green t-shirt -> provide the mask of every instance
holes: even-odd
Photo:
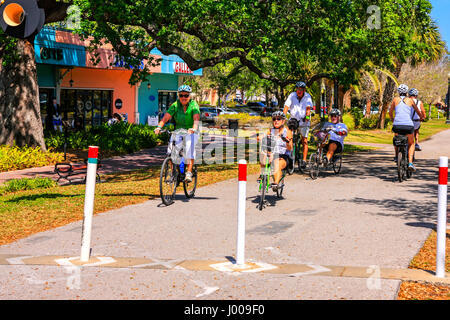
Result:
[[[182,129],[180,128],[188,129],[192,128],[194,123],[193,116],[196,114],[200,114],[200,110],[198,105],[196,101],[190,100],[185,113],[183,107],[178,100],[172,104],[169,108],[167,112],[171,115],[174,120],[177,129]]]

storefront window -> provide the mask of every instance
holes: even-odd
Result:
[[[63,89],[61,91],[61,106],[64,111],[64,117],[68,119],[71,124],[76,119],[81,119],[82,127],[86,128],[92,126],[97,126],[108,121],[112,113],[112,103],[111,105],[113,91],[109,90],[85,90]]]
[[[48,115],[48,108],[50,108],[52,103],[52,99],[54,95],[54,89],[46,88],[39,88],[40,112],[41,110],[41,119],[44,129],[47,129],[52,127],[52,122]]]
[[[172,91],[160,91],[158,94],[158,106],[159,110],[158,110],[160,118],[166,113],[171,104],[173,104],[177,99],[177,93],[176,91],[170,92]]]

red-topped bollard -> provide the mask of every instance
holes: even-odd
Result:
[[[436,266],[436,277],[444,278],[445,276],[446,243],[447,205],[447,195],[448,173],[448,157],[440,157],[439,165],[438,194],[438,214],[437,223]]]
[[[90,257],[90,251],[91,235],[93,214],[95,194],[96,174],[98,159],[98,146],[89,146],[88,157],[86,180],[85,196],[84,211],[84,215],[82,231],[82,235],[81,252],[80,260],[84,262],[88,261]]]
[[[238,217],[237,240],[236,265],[241,265],[245,264],[245,225],[246,193],[247,171],[247,164],[246,160],[239,160],[238,185]]]

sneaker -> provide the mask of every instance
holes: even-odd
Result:
[[[394,157],[394,162],[397,163],[398,161],[398,157],[396,157],[398,156]]]
[[[419,146],[421,145],[415,144],[415,151],[422,151],[421,147]]]
[[[416,171],[416,169],[414,165],[412,164],[414,163],[409,163],[408,166],[408,170],[414,172]]]
[[[301,163],[300,164],[302,169],[305,169],[307,165],[307,162],[305,160],[301,160]]]
[[[188,182],[192,182],[192,172],[187,172],[185,176],[185,181]]]
[[[274,183],[272,183],[271,186],[273,192],[277,192],[278,186],[278,184]]]

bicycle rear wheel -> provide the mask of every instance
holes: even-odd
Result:
[[[320,168],[320,161],[319,157],[317,153],[312,153],[309,160],[309,172],[310,176],[313,180],[317,179],[319,174]]]
[[[165,159],[161,168],[160,177],[160,195],[163,203],[167,206],[173,204],[176,191],[177,179],[177,171],[175,165],[170,157]]]
[[[183,181],[183,187],[185,195],[188,198],[193,198],[195,194],[197,183],[197,168],[195,164],[192,171],[192,180],[191,182]]]
[[[267,186],[267,182],[268,176],[266,175],[262,175],[260,185],[260,200],[258,205],[258,209],[261,211],[263,209],[264,205],[264,200]]]
[[[397,170],[399,183],[405,180],[405,173],[406,175],[405,164],[406,160],[405,157],[405,153],[402,151],[401,150],[398,154],[397,161]]]

